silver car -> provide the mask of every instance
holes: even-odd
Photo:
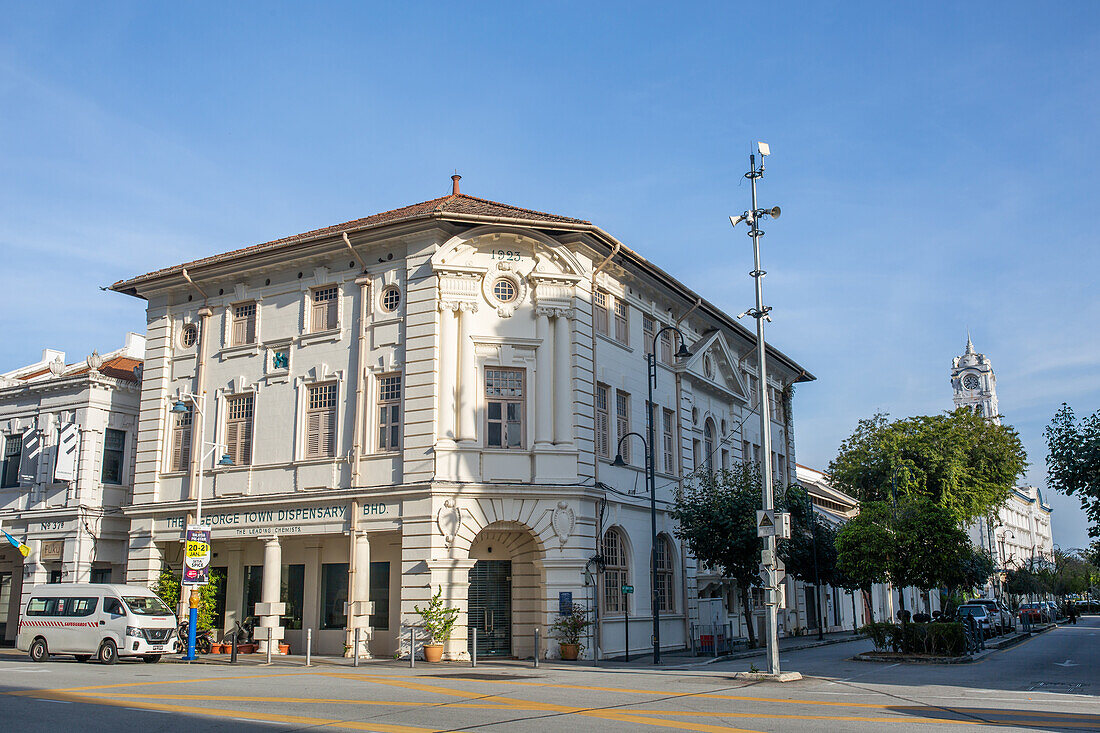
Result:
[[[971,599],[967,601],[967,605],[982,605],[986,607],[995,627],[996,633],[1006,633],[1015,628],[1015,619],[1013,614],[1002,604],[998,601],[994,599],[982,598],[984,599]]]
[[[981,604],[965,604],[958,607],[956,614],[958,620],[965,623],[966,617],[972,617],[977,625],[977,627],[985,639],[992,637],[994,632],[994,623],[987,607]]]

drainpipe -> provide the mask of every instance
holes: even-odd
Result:
[[[366,346],[366,318],[369,287],[369,278],[363,274],[354,281],[359,287],[359,305],[357,323],[358,330],[357,341],[357,350],[354,368],[355,390],[355,402],[353,418],[351,462],[351,489],[355,488],[359,485],[360,475],[360,463],[363,451],[363,437],[365,432],[364,417],[364,409],[365,394],[363,373],[364,357]]]
[[[683,322],[693,313],[700,307],[702,303],[702,299],[700,298],[696,300],[695,304],[678,319],[677,318],[676,325],[679,326]]]
[[[367,267],[365,262],[353,247],[346,232],[342,232],[342,238],[346,246],[360,266],[361,270],[366,271]]]

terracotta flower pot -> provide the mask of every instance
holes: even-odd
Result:
[[[443,645],[429,644],[425,644],[422,648],[424,653],[425,661],[432,663],[437,663],[441,661],[443,652]]]
[[[572,644],[560,643],[560,654],[562,659],[570,661],[577,660],[580,652],[579,644]]]
[[[245,643],[241,644],[238,644],[238,654],[251,654],[256,652],[258,648],[258,644],[254,643]]]
[[[280,642],[278,646],[278,653],[282,655],[290,655],[290,645],[287,643],[282,643]]]
[[[222,643],[214,643],[211,647],[211,654],[224,654],[230,652],[230,645]]]

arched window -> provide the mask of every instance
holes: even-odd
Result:
[[[608,614],[620,614],[625,612],[625,602],[624,595],[621,590],[622,586],[628,582],[628,571],[626,547],[620,530],[612,528],[605,532],[602,540],[600,553],[604,561],[604,571],[603,575],[604,589],[604,612]]]
[[[660,535],[656,547],[656,593],[659,610],[663,612],[674,612],[673,593],[674,566],[673,561],[675,555],[672,544],[666,536]]]
[[[716,446],[715,429],[713,420],[707,419],[704,428],[704,454],[703,459],[706,470],[709,472],[714,472],[714,455]]]

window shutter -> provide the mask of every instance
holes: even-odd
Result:
[[[226,428],[226,437],[227,451],[236,465],[241,465],[240,444],[240,423],[235,421],[227,423]]]
[[[240,424],[239,435],[240,446],[239,449],[239,465],[251,465],[251,448],[253,424],[251,413],[249,418]]]
[[[245,319],[245,332],[246,340],[243,342],[250,344],[256,342],[256,314],[253,310],[253,314]]]
[[[245,343],[245,322],[238,318],[234,318],[233,322],[232,341],[232,345],[239,345]]]
[[[26,484],[36,483],[39,458],[42,443],[40,433],[36,428],[24,432],[22,436],[22,448],[19,472],[20,482]]]
[[[609,454],[609,423],[608,414],[604,411],[598,412],[597,437],[597,448],[599,456],[607,457]]]
[[[334,297],[326,302],[327,308],[327,328],[332,329],[337,328],[337,306],[338,300]]]
[[[321,426],[323,413],[319,411],[313,411],[308,414],[307,421],[307,440],[306,451],[308,457],[316,457],[321,455]]]
[[[312,306],[311,321],[311,331],[319,331],[327,328],[326,303],[323,301],[315,301]]]
[[[336,409],[334,403],[324,415],[324,419],[325,433],[323,445],[324,455],[330,456],[334,456],[336,453],[335,439],[336,435]]]

